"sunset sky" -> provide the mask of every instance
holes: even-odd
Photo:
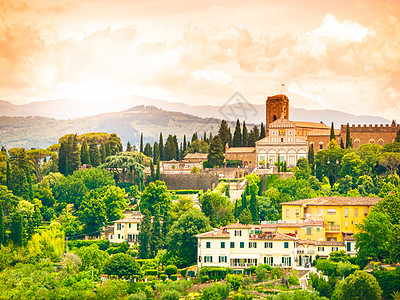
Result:
[[[60,0],[0,0],[0,98],[19,105],[33,101],[71,98],[75,99],[104,101],[133,94],[196,105],[208,104],[221,105],[237,90],[253,103],[263,103],[267,96],[280,93],[280,86],[283,81],[292,106],[310,109],[336,109],[355,114],[379,115],[391,119],[400,119],[400,0],[337,0],[333,1],[311,0],[207,1],[173,0],[165,1],[143,0]]]

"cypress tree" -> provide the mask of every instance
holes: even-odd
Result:
[[[229,198],[230,196],[230,194],[229,183],[226,187],[225,196]]]
[[[179,161],[182,161],[183,157],[183,147],[181,142],[180,146],[179,155]]]
[[[346,136],[346,149],[351,148],[353,147],[352,142],[352,140],[350,134],[350,128],[349,123],[347,123]]]
[[[132,147],[129,141],[128,140],[126,148],[126,152],[131,152],[132,151]]]
[[[243,121],[243,125],[242,142],[242,147],[248,147],[248,142],[249,144],[248,137],[248,133],[245,121]]]
[[[150,248],[151,258],[155,257],[159,249],[161,249],[162,245],[162,238],[160,210],[158,205],[155,209],[155,213],[152,225],[151,239],[150,242]]]
[[[23,242],[23,222],[22,215],[19,213],[15,213],[12,218],[11,231],[11,239],[14,243],[15,245],[22,246]]]
[[[101,163],[101,156],[99,151],[98,146],[95,140],[94,139],[90,142],[89,147],[89,151],[90,161],[92,166],[95,167],[99,166]]]
[[[334,124],[332,121],[331,126],[330,137],[330,141],[335,140]]]
[[[344,149],[345,149],[345,147],[344,143],[343,138],[341,138],[340,145],[341,148]]]
[[[261,123],[260,132],[259,139],[265,138],[266,136],[266,130],[264,126],[263,122]]]
[[[247,208],[247,199],[246,192],[244,191],[241,196],[241,212],[245,209]]]
[[[206,132],[205,130],[203,137],[203,141],[206,142],[207,142],[207,137]]]
[[[7,158],[6,165],[6,185],[9,190],[11,190],[11,185],[10,187],[11,182],[10,179],[11,179],[10,175],[11,176],[10,164]]]
[[[157,164],[155,179],[157,180],[160,180],[160,162],[158,159]]]
[[[240,125],[239,118],[236,123],[235,132],[234,131],[233,142],[233,147],[241,147],[242,145],[242,137]]]
[[[140,152],[143,153],[144,152],[143,143],[143,132],[141,133],[140,142]]]
[[[77,140],[77,134],[73,134],[75,135],[70,135],[68,138],[68,148],[67,152],[68,162],[68,174],[72,174],[75,170],[79,170],[78,169],[81,164],[80,153]]]
[[[287,166],[286,159],[283,163],[283,172],[287,172]]]
[[[160,133],[159,141],[159,145],[160,159],[161,161],[165,160],[164,155],[164,146],[162,133]]]
[[[186,152],[187,146],[186,136],[184,134],[183,143],[183,152]]]
[[[66,176],[68,175],[68,172],[66,167],[67,163],[67,146],[65,141],[62,141],[60,145],[59,151],[58,164],[58,168],[59,172]]]
[[[232,144],[232,137],[230,129],[226,120],[221,120],[221,123],[219,128],[218,135],[220,136],[224,149],[227,143],[230,145]],[[212,140],[210,137],[210,141]]]
[[[106,153],[105,144],[103,143],[101,143],[100,147],[100,151],[101,163],[105,163],[106,157]]]
[[[154,142],[153,147],[153,155],[154,161],[155,163],[160,160],[159,144],[156,142]]]
[[[138,254],[140,259],[146,259],[150,257],[150,242],[152,238],[151,235],[151,217],[149,211],[146,209],[143,213],[143,219],[142,219],[140,231],[138,239],[139,241],[139,249]]]
[[[198,136],[196,131],[195,134],[194,132],[192,136],[191,143],[192,143],[197,140],[198,140]]]
[[[5,245],[6,240],[5,239],[5,232],[4,215],[3,206],[0,202],[0,247],[1,249],[1,245]]]
[[[168,216],[168,213],[165,209],[163,217],[162,229],[162,235],[164,239],[166,238],[170,228],[170,220]]]
[[[26,170],[26,175],[27,181],[29,192],[29,200],[32,201],[34,196],[33,191],[32,181],[30,171],[28,170]]]
[[[256,196],[255,191],[256,190],[252,189],[250,197],[249,209],[251,213],[253,222],[254,223],[258,222],[259,215],[258,212],[258,208]]]
[[[234,212],[234,216],[237,220],[238,216],[238,200],[237,198],[235,202]]]
[[[309,146],[308,153],[308,159],[309,165],[312,171],[312,175],[314,175],[315,163],[314,145],[315,144],[310,144]]]
[[[82,144],[81,149],[81,160],[82,164],[91,164],[90,160],[89,151],[88,151],[86,139],[85,139]]]
[[[152,157],[153,152],[150,143],[146,143],[143,153],[145,153],[143,154],[149,157]]]
[[[151,160],[150,163],[150,172],[151,170],[150,177],[150,182],[154,182],[155,181],[155,177],[154,166],[153,160]]]
[[[280,157],[278,153],[278,174],[280,171]]]
[[[209,148],[209,152],[207,158],[209,164],[214,167],[215,166],[222,166],[224,162],[224,148],[220,138],[217,134],[212,140]]]
[[[175,158],[173,159],[177,159],[175,160],[179,161],[179,146],[178,144],[176,135],[174,135],[173,138],[173,143],[175,147]]]

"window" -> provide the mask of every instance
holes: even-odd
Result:
[[[289,209],[286,209],[286,218],[289,218]]]
[[[324,251],[324,247],[318,247],[318,251],[322,251],[323,252]]]
[[[345,208],[345,216],[347,219],[348,215],[348,208]]]
[[[312,227],[307,227],[307,235],[311,235],[312,233]]]
[[[349,242],[347,242],[347,250],[348,252],[351,251],[351,243]]]
[[[242,236],[241,231],[242,230],[235,230],[234,235],[235,236]]]
[[[299,209],[296,209],[296,218],[299,218]]]
[[[230,242],[230,248],[235,248],[235,243],[234,242]]]
[[[284,242],[284,248],[289,248],[289,242]]]
[[[327,214],[330,215],[335,215],[336,213],[336,209],[327,209]]]
[[[240,248],[244,248],[244,242],[240,242]]]
[[[365,218],[368,214],[368,208],[364,208],[364,216]]]
[[[212,263],[212,256],[204,256],[204,262],[207,263],[207,262]]]
[[[210,242],[206,242],[206,248],[211,248],[211,243]]]
[[[355,225],[358,225],[358,221],[355,221]]]
[[[140,224],[138,222],[137,227],[138,232],[140,229]]]
[[[271,266],[273,265],[273,257],[269,256],[268,257],[264,257],[264,264],[267,264]]]
[[[225,248],[225,242],[221,242],[221,248]]]
[[[317,232],[321,231],[320,230],[319,226],[317,229]]]
[[[355,208],[355,218],[358,218],[358,208]]]
[[[219,263],[226,263],[227,261],[227,256],[219,256]]]
[[[272,242],[265,242],[264,244],[264,248],[273,248],[273,246]]]
[[[332,251],[338,251],[338,247],[332,247]]]
[[[286,135],[286,129],[279,129],[279,135]]]
[[[282,257],[282,264],[286,266],[291,266],[291,257]]]
[[[119,222],[117,225],[117,230],[121,230],[121,224]]]
[[[121,237],[119,233],[118,235],[118,239],[122,238]]]
[[[348,221],[345,221],[345,227],[349,226],[348,225]]]
[[[319,144],[319,149],[322,150],[323,148],[323,143]]]
[[[281,142],[283,143],[284,142],[284,138],[281,138]]]
[[[257,243],[255,242],[249,242],[249,248],[257,248]]]
[[[131,223],[129,223],[129,228],[131,228]]]

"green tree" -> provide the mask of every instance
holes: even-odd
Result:
[[[317,154],[315,159],[316,163],[316,176],[321,182],[323,175],[327,177],[331,186],[336,182],[339,176],[340,166],[341,161],[346,152],[347,151],[342,149],[337,145],[336,141],[331,141],[328,145],[329,148],[327,150],[319,151]]]
[[[132,147],[129,141],[128,140],[126,148],[126,152],[131,152],[132,151]]]
[[[211,143],[208,156],[207,155],[207,159],[210,165],[214,167],[217,166],[222,166],[224,161],[224,148],[222,144],[222,142],[219,136],[217,135],[212,139]]]
[[[252,217],[252,220],[253,224],[257,224],[259,221],[259,214],[258,203],[256,197],[256,193],[254,189],[252,189],[251,192],[249,205],[249,209]]]
[[[152,148],[150,144],[151,143],[146,143],[144,150],[144,152],[143,152],[146,156],[151,157],[152,157],[152,152],[153,154]]]
[[[10,238],[13,242],[14,244],[20,246],[20,248],[23,244],[23,230],[24,232],[22,214],[19,212],[17,212],[12,215],[11,222]]]
[[[88,164],[90,165],[91,163],[88,149],[86,139],[85,139],[82,144],[81,147],[81,160],[82,164]]]
[[[162,133],[160,133],[159,140],[159,145],[160,159],[161,161],[165,160],[164,157],[164,146],[163,137]]]
[[[143,135],[143,132],[141,132],[140,141],[140,152],[143,153],[144,151]]]
[[[150,249],[150,245],[152,237],[151,235],[152,231],[151,218],[150,212],[146,209],[144,210],[143,211],[143,218],[141,223],[141,227],[138,239],[139,239],[139,253],[138,251],[139,258],[144,259],[150,258],[151,254]]]
[[[395,171],[396,171],[400,164],[400,153],[390,152],[386,152],[382,154],[378,159],[379,164],[385,167],[391,173],[392,177]]]
[[[82,247],[75,251],[76,253],[80,258],[82,262],[80,269],[80,271],[90,271],[93,269],[98,270],[97,274],[101,274],[107,261],[108,261],[109,257],[108,253],[105,251],[100,250],[98,245],[97,244],[93,244],[91,245],[86,247]]]
[[[212,230],[212,228],[209,224],[209,220],[203,213],[196,209],[194,209],[187,212],[178,219],[178,221],[174,222],[167,236],[167,243],[169,251],[179,260],[179,266],[185,266],[193,264],[197,261],[197,241],[196,234],[207,232]]]
[[[310,144],[308,150],[308,162],[311,169],[311,174],[314,175],[315,175],[315,157],[314,148],[314,144]]]
[[[239,219],[239,220],[241,224],[251,224],[253,219],[252,215],[249,209],[245,208],[245,210],[244,208],[240,214]]]
[[[107,221],[110,222],[121,219],[124,217],[123,213],[122,213],[127,206],[127,201],[125,197],[125,190],[122,189],[118,187],[113,186],[109,186],[105,191],[103,196],[102,199],[104,201],[107,218]]]
[[[347,123],[346,132],[346,149],[351,148],[353,148],[353,145],[350,132],[350,128],[349,123]]]
[[[261,123],[260,132],[259,140],[260,139],[262,139],[266,137],[266,128],[265,128],[263,123]]]
[[[134,275],[138,275],[140,271],[140,266],[133,257],[127,254],[119,253],[112,256],[107,262],[104,267],[104,273],[108,275],[115,275],[122,279],[122,277],[129,278]]]
[[[171,201],[170,195],[164,182],[162,181],[157,181],[149,184],[142,193],[140,203],[140,207],[142,211],[147,210],[149,211],[151,215],[154,215],[157,206],[159,206],[160,214],[164,215],[164,212],[168,212],[170,208],[172,202]]]
[[[178,198],[178,200],[173,202],[171,208],[169,212],[169,219],[171,223],[175,222],[176,221],[180,218],[180,216],[184,214],[188,211],[194,208],[194,203],[191,198],[190,198],[186,196],[182,196]]]
[[[92,140],[89,145],[89,151],[90,161],[92,166],[95,167],[99,166],[101,163],[101,155],[99,151],[97,143],[93,140]]]
[[[307,180],[310,178],[311,174],[311,170],[309,165],[309,161],[305,158],[300,158],[297,162],[294,174],[296,179],[298,180],[303,179]]]
[[[375,277],[369,274],[364,271],[356,271],[355,273],[347,277],[344,281],[337,285],[331,299],[345,300],[349,299],[354,300],[352,299],[368,300],[381,299],[382,291]]]
[[[244,147],[248,147],[249,142],[248,137],[248,131],[246,126],[245,121],[243,121],[243,125],[242,140],[242,146]]]
[[[242,136],[240,124],[239,119],[238,119],[236,123],[236,125],[233,137],[233,147],[241,147],[242,145]]]
[[[346,149],[345,148],[344,142],[342,137],[341,136],[340,142],[340,146],[342,149]]]
[[[160,161],[157,161],[157,165],[155,179],[156,181],[161,179],[160,163]]]
[[[2,245],[5,245],[6,239],[5,231],[4,216],[3,206],[1,202],[0,205],[0,249]]]
[[[336,140],[334,128],[334,124],[332,121],[331,126],[330,137],[330,141],[332,140]]]
[[[226,120],[221,120],[221,123],[219,128],[218,135],[220,136],[223,147],[225,147],[228,142],[229,146],[231,143],[232,137],[230,129]]]
[[[209,192],[209,191],[201,196],[200,201],[203,213],[208,217],[210,221],[210,225],[214,227],[224,226],[233,222],[234,222],[234,217],[232,213],[232,206],[230,200],[224,196],[218,194],[214,192]]]
[[[164,149],[164,160],[169,161],[169,160],[176,159],[177,154],[176,147],[174,139],[175,138],[171,135],[169,135],[166,141]]]
[[[84,232],[91,235],[95,236],[99,235],[100,231],[104,226],[106,222],[106,210],[105,205],[99,193],[93,190],[85,195],[80,206],[78,214],[79,221],[84,224]]]
[[[255,147],[255,142],[259,140],[260,133],[258,127],[256,126],[252,126],[254,127],[250,130],[249,137],[249,141],[248,146],[251,147]]]
[[[158,207],[157,207],[155,211],[155,213],[153,221],[151,228],[151,236],[149,248],[150,248],[151,257],[155,257],[156,256],[159,249],[161,249],[161,248],[163,244],[162,240],[161,221],[160,211]]]
[[[339,174],[340,177],[343,177],[347,175],[357,179],[360,174],[360,166],[362,163],[361,159],[358,155],[353,152],[351,152],[346,154],[342,157],[341,164],[340,163],[341,168]]]
[[[154,142],[153,147],[153,161],[156,163],[160,160],[160,156],[159,145],[157,142]]]

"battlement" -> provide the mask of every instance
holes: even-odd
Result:
[[[351,133],[360,132],[396,132],[400,129],[400,125],[399,124],[395,125],[391,124],[362,124],[364,125],[359,124],[355,125],[356,124],[352,124],[351,126],[350,124],[350,131]],[[347,128],[347,125],[341,125],[341,132],[346,132]]]

